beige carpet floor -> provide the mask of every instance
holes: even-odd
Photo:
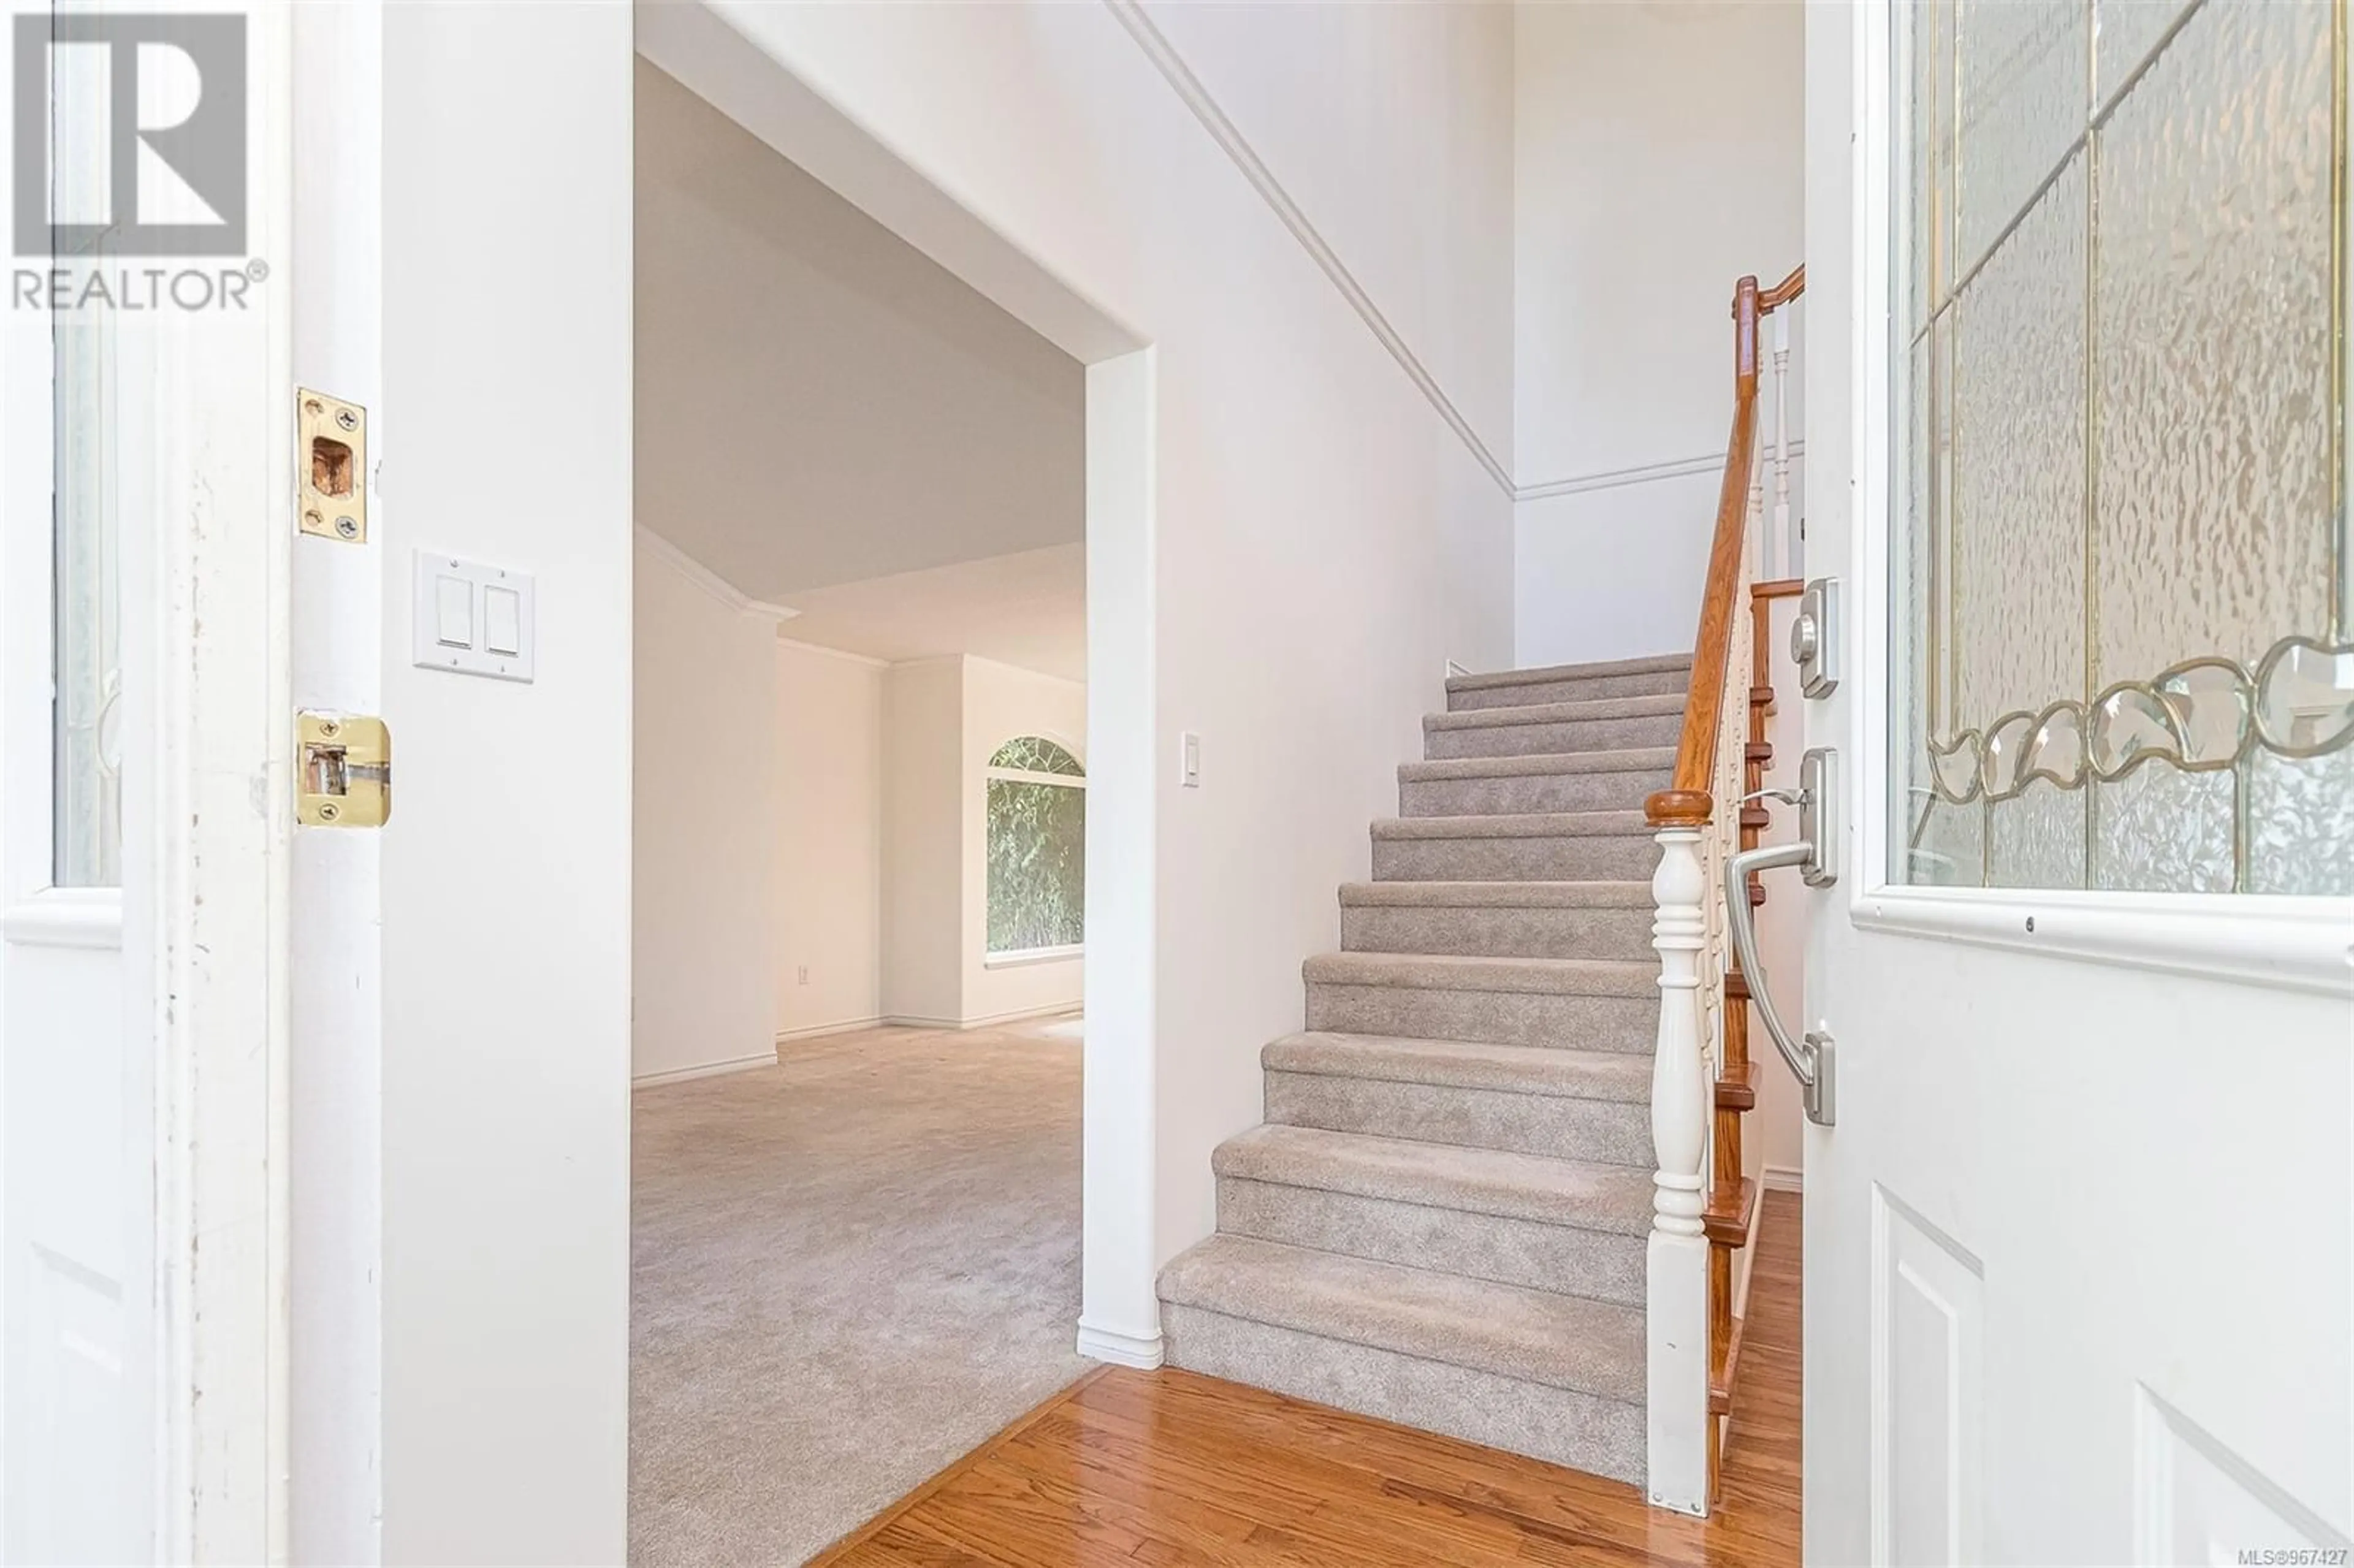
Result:
[[[800,1563],[1082,1372],[1073,1344],[1080,1298],[1080,1029],[1075,1019],[996,1031],[871,1030],[785,1045],[776,1066],[638,1091],[634,1106],[630,1554],[631,1564]]]

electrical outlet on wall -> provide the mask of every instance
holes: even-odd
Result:
[[[805,986],[810,983],[810,970],[808,965],[801,965],[798,969],[798,984]]]

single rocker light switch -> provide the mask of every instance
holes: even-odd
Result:
[[[485,631],[484,647],[492,654],[514,657],[521,652],[520,599],[514,588],[488,583],[483,589]]]
[[[471,649],[474,643],[472,603],[472,585],[462,577],[438,575],[435,582],[438,625],[437,642],[444,648]]]

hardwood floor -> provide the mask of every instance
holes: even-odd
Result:
[[[1649,1509],[1638,1489],[1526,1459],[1185,1372],[1103,1369],[1039,1407],[819,1559],[830,1567],[1068,1568],[1097,1564],[1566,1565],[1664,1564],[1776,1568],[1799,1562],[1800,1425],[1799,1199],[1767,1193],[1718,1510],[1703,1522]]]

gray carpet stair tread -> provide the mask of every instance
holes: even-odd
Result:
[[[1262,1067],[1267,1071],[1644,1105],[1649,1097],[1653,1065],[1649,1054],[1310,1031],[1285,1035],[1262,1048]]]
[[[1694,661],[1691,653],[1678,653],[1618,660],[1482,673],[1448,677],[1445,685],[1449,692],[1488,689],[1504,685],[1545,683],[1586,678],[1688,671]]]
[[[1672,770],[1675,748],[1660,747],[1619,748],[1588,752],[1552,753],[1491,758],[1473,758],[1410,761],[1400,766],[1399,776],[1403,782],[1438,782],[1471,779],[1507,778],[1594,772],[1632,772]],[[1473,712],[1517,711],[1490,709]]]
[[[1581,721],[1681,715],[1686,707],[1686,698],[1679,694],[1608,698],[1426,714],[1422,722],[1426,732],[1566,723]]]
[[[1213,1170],[1218,1177],[1339,1192],[1478,1215],[1490,1215],[1629,1235],[1648,1234],[1653,1216],[1653,1172],[1646,1169],[1575,1161],[1530,1154],[1281,1125],[1262,1125],[1225,1141],[1213,1152]]]
[[[1595,1300],[1496,1284],[1223,1234],[1213,1235],[1173,1260],[1159,1277],[1159,1296],[1173,1304],[1638,1405],[1646,1396],[1646,1338],[1642,1311]]]
[[[1303,964],[1303,977],[1309,984],[1555,995],[1649,997],[1657,995],[1659,969],[1656,962],[1570,959],[1499,958],[1342,952],[1313,956]]]
[[[1374,840],[1412,840],[1649,836],[1656,832],[1639,810],[1381,818],[1371,822],[1371,832]]]
[[[1655,898],[1649,882],[1628,880],[1528,882],[1398,881],[1342,883],[1339,901],[1342,907],[1483,908],[1651,908]]]

